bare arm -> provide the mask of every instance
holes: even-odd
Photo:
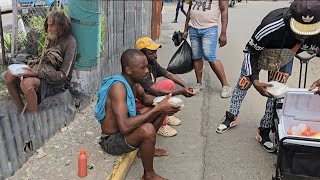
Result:
[[[149,94],[145,93],[144,89],[139,85],[138,89],[137,90],[137,99],[143,104],[147,106],[152,106],[154,98],[154,96]]]
[[[167,99],[165,102],[161,102],[160,104],[149,111],[147,113],[139,115],[132,117],[128,117],[128,108],[126,102],[126,90],[123,84],[118,83],[112,86],[109,92],[109,96],[111,100],[112,113],[113,113],[116,122],[117,122],[120,132],[125,135],[133,131],[143,124],[144,123],[149,122],[151,119],[154,120],[154,117],[158,116],[161,114],[173,114],[179,111],[180,109],[181,108],[170,104]]]
[[[182,91],[181,89],[172,91],[158,88],[154,85],[151,86],[147,88],[146,89],[147,92],[155,96],[160,96],[167,95],[171,93],[172,93],[173,96],[178,95],[179,95],[183,92]]]
[[[227,40],[226,36],[228,20],[228,1],[224,0],[219,0],[219,6],[221,13],[221,25],[222,25],[221,29],[221,33],[219,38],[219,42],[220,46],[221,47],[225,46],[227,44]]]
[[[189,5],[189,7],[187,13],[185,25],[184,32],[185,35],[188,31],[189,27],[190,16],[190,12],[192,4],[192,0],[190,0]],[[185,36],[184,38],[186,38]]]
[[[167,73],[163,76],[166,77],[166,78],[171,80],[175,82],[177,84],[178,84],[183,87],[186,88],[188,87],[187,84],[176,75],[170,72]]]

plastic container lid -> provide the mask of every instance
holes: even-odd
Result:
[[[319,95],[315,95],[313,91],[308,91],[308,89],[299,89],[295,91],[294,89],[289,91],[286,95],[283,110],[283,115],[287,117],[294,117],[295,120],[314,121],[320,121],[320,108],[319,104],[320,100],[320,96]]]

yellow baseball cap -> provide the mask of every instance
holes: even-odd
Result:
[[[161,48],[161,45],[154,42],[151,38],[147,37],[144,37],[140,38],[136,41],[135,46],[136,49],[139,50],[146,48],[146,49],[153,50],[158,50],[156,49]]]

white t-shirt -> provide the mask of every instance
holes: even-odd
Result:
[[[192,0],[192,3],[190,13],[190,18],[189,25],[194,28],[201,29],[207,28],[215,26],[218,26],[220,15],[221,14],[219,6],[219,0]]]

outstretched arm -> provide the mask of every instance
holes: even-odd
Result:
[[[167,73],[163,76],[167,78],[167,79],[171,79],[173,81],[177,84],[178,84],[183,87],[186,88],[188,88],[187,84],[181,79],[176,75],[170,72]]]

